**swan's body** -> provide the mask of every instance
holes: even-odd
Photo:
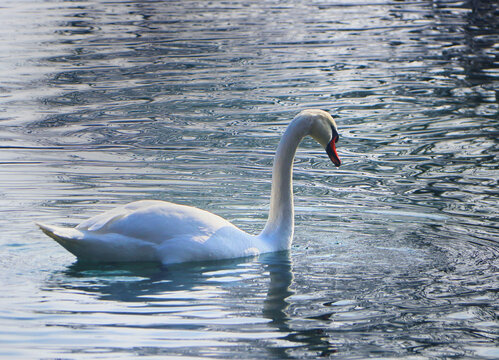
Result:
[[[90,259],[94,261],[160,261],[164,263],[176,263],[197,260],[206,260],[246,256],[271,251],[259,237],[249,235],[222,218],[209,212],[192,207],[163,201],[145,200],[135,202],[113,209],[83,222],[75,228],[63,228],[40,225],[44,232],[52,237],[69,251],[82,259]]]
[[[335,144],[338,138],[335,122],[327,112],[320,110],[305,110],[295,117],[286,130],[279,144],[274,161],[270,211],[267,223],[263,231],[258,235],[251,235],[243,231],[226,220],[209,212],[192,207],[161,201],[147,200],[134,202],[111,210],[86,220],[75,228],[67,228],[38,224],[42,231],[80,259],[94,261],[159,261],[165,264],[232,258],[288,249],[293,238],[294,220],[292,185],[292,166],[296,150],[303,137],[309,134],[325,147],[331,159],[336,166],[340,166],[340,161],[336,153]]]

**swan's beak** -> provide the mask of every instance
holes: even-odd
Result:
[[[341,165],[341,160],[340,160],[336,150],[336,143],[338,139],[338,137],[337,136],[333,136],[332,140],[330,141],[326,147],[326,151],[330,159],[337,168]]]

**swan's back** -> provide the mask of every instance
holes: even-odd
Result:
[[[159,245],[170,239],[185,236],[207,236],[219,230],[220,228],[233,225],[219,216],[197,208],[163,201],[143,200],[121,206],[86,220],[75,228],[81,231],[96,234],[117,234]]]

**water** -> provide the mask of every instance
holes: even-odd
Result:
[[[111,2],[83,1],[3,1],[0,10],[0,269],[0,358],[84,359],[95,358],[241,358],[245,359],[368,358],[498,358],[499,263],[497,182],[498,154],[498,38],[497,5],[486,1],[291,1],[165,2],[132,0]],[[83,265],[35,228],[33,221],[71,225],[114,206],[140,199],[159,199],[197,206],[216,213],[253,233],[262,228],[268,209],[272,156],[282,131],[296,112],[311,107],[327,109],[336,117],[341,136],[338,149],[344,165],[335,170],[322,149],[310,140],[304,142],[296,158],[295,172],[296,236],[290,252],[238,260],[163,268],[157,264]]]

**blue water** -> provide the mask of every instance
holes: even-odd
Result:
[[[246,359],[382,358],[413,359],[436,358],[499,359],[497,343],[499,337],[498,124],[498,6],[489,1],[181,1],[6,1],[0,5],[0,326],[0,358],[33,359],[239,358]],[[197,206],[225,217],[249,232],[258,232],[265,223],[269,201],[273,153],[287,122],[303,108],[328,109],[336,119],[341,137],[337,149],[344,164],[336,170],[319,145],[308,139],[298,151],[295,166],[296,230],[291,251],[232,261],[163,267],[158,264],[82,264],[36,228],[34,221],[70,226],[114,206],[141,199],[157,199]]]

